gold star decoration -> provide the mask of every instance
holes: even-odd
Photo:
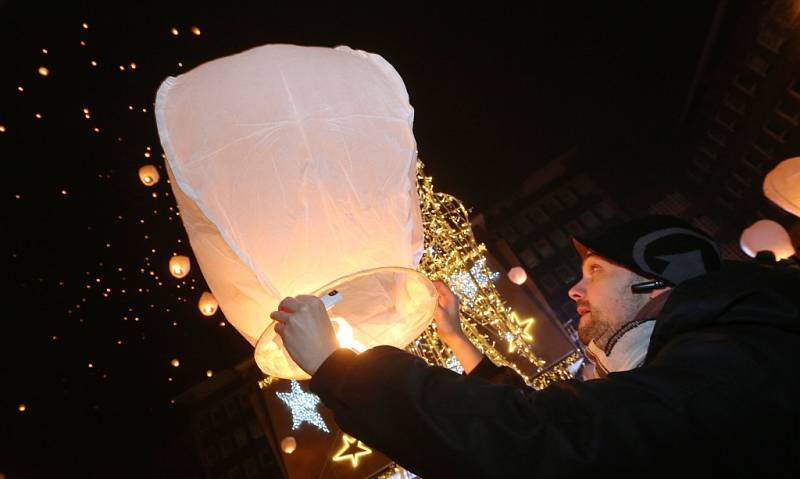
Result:
[[[519,333],[519,337],[527,342],[531,342],[533,340],[532,329],[535,321],[533,317],[528,318],[524,320],[520,320],[516,312],[511,312],[510,317],[513,324],[518,328]],[[514,341],[509,341],[509,352],[512,353],[517,349]]]
[[[365,445],[360,441],[344,433],[342,435],[343,445],[341,449],[333,456],[332,460],[335,462],[350,460],[353,468],[358,467],[359,457],[371,454],[372,450]]]

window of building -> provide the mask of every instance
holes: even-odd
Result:
[[[715,143],[720,147],[724,147],[727,146],[728,139],[728,135],[723,129],[715,127],[711,127],[707,132],[707,136]]]
[[[723,104],[732,111],[740,115],[744,115],[746,111],[746,101],[738,94],[729,92],[724,96]]]
[[[204,461],[208,467],[212,467],[216,464],[219,459],[219,454],[218,450],[216,446],[212,444],[204,449],[203,452]]]
[[[597,189],[592,181],[587,177],[583,175],[580,175],[571,180],[570,184],[573,191],[577,192],[578,195],[584,197],[588,196],[596,192]]]
[[[736,125],[738,121],[738,116],[730,110],[724,109],[716,113],[714,120],[716,123],[724,128],[730,132],[734,132]]]
[[[234,465],[229,471],[227,475],[227,479],[243,479],[243,476],[241,468],[239,465]]]
[[[731,179],[725,180],[723,191],[726,194],[731,198],[736,201],[742,200],[744,195],[744,188],[737,184]]]
[[[752,144],[753,148],[758,152],[768,158],[772,158],[772,154],[774,153],[775,149],[775,144],[772,139],[763,134],[758,134]]]
[[[775,111],[782,119],[791,123],[792,125],[797,126],[800,122],[800,102],[788,99],[783,99],[778,105]]]
[[[535,222],[540,225],[547,223],[550,219],[549,215],[544,211],[542,207],[538,206],[533,206],[527,210],[527,215]]]
[[[244,471],[244,475],[246,479],[254,479],[260,477],[258,464],[255,457],[250,457],[245,460],[243,465]]]
[[[219,438],[219,448],[222,458],[226,459],[231,456],[234,450],[233,442],[230,436],[226,435]]]
[[[761,55],[756,54],[747,59],[746,66],[752,71],[765,78],[770,68],[769,62]]]
[[[244,448],[248,443],[248,435],[244,427],[240,427],[235,430],[234,436],[237,448]]]
[[[539,259],[535,253],[530,249],[526,248],[519,255],[520,259],[523,263],[528,269],[532,269],[536,267],[539,263]]]
[[[572,206],[576,204],[578,200],[577,196],[572,192],[569,186],[565,186],[558,190],[558,196],[562,203],[568,206]]]
[[[546,259],[552,256],[555,252],[549,242],[545,239],[541,239],[534,242],[533,245],[538,252],[541,258]]]
[[[755,75],[747,72],[743,72],[738,74],[734,78],[734,86],[738,88],[742,92],[750,96],[752,96],[755,92],[758,84]]]
[[[569,237],[560,228],[556,228],[548,233],[548,237],[553,245],[554,244],[557,249],[565,248],[570,242]]]
[[[716,161],[718,157],[717,149],[716,145],[712,144],[709,140],[703,140],[700,144],[698,151],[707,158],[712,161]]]
[[[702,156],[696,155],[693,159],[693,164],[699,169],[708,174],[712,173],[711,166],[707,162]]]
[[[585,230],[578,220],[572,220],[567,222],[564,227],[571,236],[582,236],[585,232]]]
[[[559,283],[557,279],[553,275],[549,273],[546,273],[536,276],[536,282],[540,285],[545,289],[547,293],[551,294],[555,292],[559,287]]]
[[[576,282],[577,278],[575,271],[571,267],[562,264],[553,269],[554,271],[563,284],[567,285],[571,285]]]
[[[753,178],[750,171],[741,165],[737,165],[732,172],[731,177],[743,188],[750,188],[753,184]]]
[[[525,236],[531,234],[535,228],[533,224],[525,215],[519,214],[514,219],[514,225],[515,229],[519,232],[521,236]]]
[[[783,143],[788,133],[789,129],[789,125],[778,117],[771,118],[765,123],[764,127],[764,131],[771,136],[777,141]]]
[[[263,436],[264,432],[258,420],[254,418],[248,424],[248,428],[252,439],[257,439]]]
[[[758,33],[757,39],[757,43],[768,50],[776,54],[778,54],[786,40],[786,38],[776,32],[773,28],[767,26]]]
[[[220,406],[213,409],[210,414],[211,418],[211,421],[214,426],[219,426],[224,423],[226,419],[224,411],[221,406]]]
[[[789,93],[790,93],[796,97],[800,98],[800,79],[796,80],[795,80],[790,84],[789,89]]]
[[[519,240],[520,236],[519,235],[512,225],[506,225],[500,229],[500,236],[510,244],[512,244]]]
[[[601,221],[593,211],[584,211],[579,218],[579,219],[589,232],[601,226]],[[610,204],[605,201],[601,201],[594,206],[594,211],[596,212],[605,220],[613,218],[616,214],[614,209]]]
[[[558,199],[553,195],[551,195],[544,200],[545,206],[549,213],[553,214],[563,211],[564,207]]]
[[[757,173],[763,173],[765,164],[763,157],[749,153],[745,153],[741,158],[741,164],[751,169]]]

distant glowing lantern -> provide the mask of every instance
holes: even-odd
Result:
[[[191,30],[194,35],[198,36],[201,34],[201,30],[197,26],[193,26]]]
[[[281,444],[281,450],[286,454],[292,454],[296,450],[297,444],[295,438],[291,436],[287,436],[282,439]]]
[[[27,406],[23,403],[24,404],[20,404],[18,407],[19,412],[25,412],[27,408]]]
[[[176,368],[180,366],[180,361],[176,358],[171,360],[171,365]]]
[[[156,167],[152,164],[148,164],[141,167],[138,173],[140,179],[144,185],[148,186],[152,186],[156,184],[159,180],[160,176]]]
[[[527,279],[527,275],[524,269],[518,266],[515,266],[508,271],[508,278],[514,283],[518,285],[524,284]]]
[[[795,254],[795,250],[793,246],[789,235],[782,225],[772,220],[759,220],[743,231],[740,240],[741,249],[750,257],[755,257],[759,251],[771,251],[777,260],[785,259]]]
[[[213,295],[209,292],[203,292],[199,300],[198,306],[202,314],[206,316],[213,316],[216,312],[218,308],[218,304],[216,300]]]
[[[767,174],[764,180],[763,189],[765,196],[777,205],[786,211],[800,218],[800,157],[795,157],[783,161]]]
[[[41,76],[46,77],[49,75],[49,70],[47,67],[41,66],[38,68],[38,72]]]
[[[213,376],[213,371],[211,370],[207,370],[206,372],[206,376],[210,378],[211,377]]]
[[[191,265],[190,264],[190,260],[187,256],[177,255],[171,258],[169,262],[169,269],[172,275],[176,278],[180,279],[185,277],[189,273]]]
[[[416,270],[423,252],[423,233],[416,179],[416,144],[412,130],[413,113],[404,84],[394,68],[380,56],[344,47],[331,48],[267,45],[205,64],[179,77],[165,79],[157,94],[156,117],[170,182],[197,261],[209,286],[232,325],[255,347],[256,364],[269,376],[305,380],[309,376],[288,356],[269,316],[284,297],[305,294],[323,295],[335,288],[343,297],[329,312],[342,343],[357,350],[384,344],[403,347],[415,339],[429,323],[436,305],[436,292],[431,282]]]

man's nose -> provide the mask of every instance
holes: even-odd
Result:
[[[585,289],[584,278],[583,278],[570,288],[568,292],[568,296],[573,300],[577,302],[585,296]]]

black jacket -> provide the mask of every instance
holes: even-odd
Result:
[[[601,477],[800,477],[800,376],[796,365],[800,347],[800,275],[795,268],[730,262],[723,271],[688,280],[674,289],[657,320],[644,366],[587,382],[572,380],[556,383],[539,392],[523,386],[519,378],[485,360],[469,375],[463,376],[443,368],[427,366],[421,359],[389,346],[377,347],[360,354],[342,348],[328,358],[311,380],[311,388],[333,412],[340,427],[424,478],[524,478],[577,477],[585,473]]]

